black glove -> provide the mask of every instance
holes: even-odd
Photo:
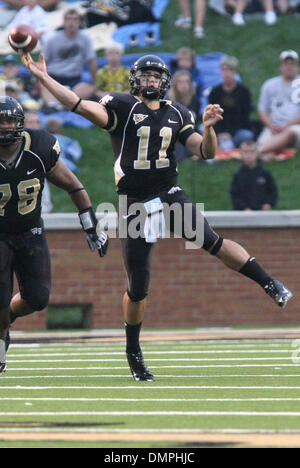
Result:
[[[105,257],[108,248],[109,240],[107,234],[102,231],[99,236],[96,231],[97,225],[97,219],[94,212],[92,208],[80,211],[79,214],[80,223],[83,229],[87,235],[87,240],[89,247],[91,251],[95,251],[97,249],[100,257]]]
[[[95,251],[97,249],[100,256],[100,257],[104,257],[106,254],[108,248],[109,242],[108,236],[103,232],[100,233],[99,237],[96,231],[92,233],[87,233],[87,241],[91,251]]]

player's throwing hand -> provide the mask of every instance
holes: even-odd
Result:
[[[42,79],[45,73],[46,74],[47,72],[47,68],[45,58],[43,53],[40,54],[38,62],[34,62],[30,53],[26,53],[21,55],[21,58],[22,62],[27,69],[35,76],[39,79]]]

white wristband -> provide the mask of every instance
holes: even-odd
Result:
[[[85,231],[96,228],[97,221],[93,212],[91,211],[93,210],[88,210],[78,214],[80,215],[79,216],[80,220],[83,230]]]

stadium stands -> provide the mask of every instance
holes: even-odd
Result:
[[[220,61],[224,54],[220,52],[213,52],[196,56],[196,64],[201,72],[201,79],[203,84],[202,103],[202,109],[207,103],[207,97],[211,88],[212,87],[218,84],[223,80],[220,71]],[[50,115],[41,114],[42,125],[44,125],[50,116],[53,117],[58,117],[66,125],[70,125],[81,128],[88,128],[92,126],[92,124],[79,115],[75,115],[68,111],[63,110]],[[137,53],[133,54],[124,55],[121,64],[130,67],[141,55],[141,53]],[[176,54],[170,53],[160,53],[159,55],[166,61],[167,65],[176,58]],[[86,66],[82,78],[84,82],[91,82],[91,77]],[[99,68],[103,67],[107,62],[106,58],[102,57],[97,59]],[[22,65],[20,68],[22,73],[26,74],[28,71]],[[2,69],[0,66],[0,74]]]

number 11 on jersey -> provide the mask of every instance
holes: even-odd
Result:
[[[138,159],[134,161],[134,169],[143,169],[145,170],[150,169],[150,160],[148,160],[148,150],[150,137],[150,133],[151,127],[147,126],[143,126],[138,129],[137,134],[139,138]],[[160,131],[160,135],[162,139],[161,147],[159,151],[159,157],[156,161],[156,169],[169,167],[170,163],[169,159],[167,157],[167,151],[170,145],[172,137],[172,129],[169,127],[163,127]]]

